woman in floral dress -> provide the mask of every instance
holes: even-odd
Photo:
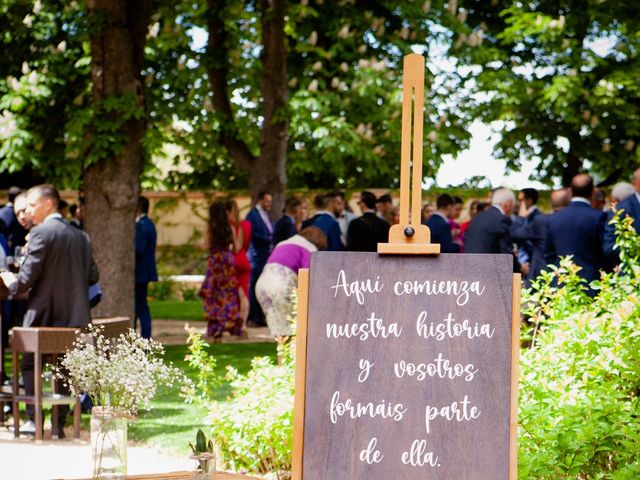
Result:
[[[224,203],[216,202],[210,206],[208,231],[209,253],[204,281],[199,292],[204,304],[204,315],[207,322],[207,334],[218,342],[225,331],[238,336],[243,335],[242,322],[239,309],[238,282],[236,276],[234,255],[236,250]]]

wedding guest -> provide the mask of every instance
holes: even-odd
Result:
[[[581,267],[577,274],[588,282],[595,280],[599,277],[599,270],[605,268],[607,264],[603,249],[603,238],[606,219],[606,215],[603,211],[592,208],[592,202],[595,191],[592,176],[585,174],[577,174],[571,181],[571,201],[569,205],[547,217],[545,242],[546,260],[548,264],[558,264],[560,257],[572,255],[574,263]],[[590,295],[596,292],[590,289]]]
[[[251,270],[251,266],[248,259],[247,252],[250,244],[251,234],[251,224],[246,220],[240,220],[238,206],[235,200],[231,200],[226,202],[225,206],[229,220],[229,224],[232,232],[233,242],[235,249],[235,270],[238,287],[240,314],[244,324],[247,320],[249,312],[249,286]]]
[[[273,226],[269,215],[272,207],[272,197],[270,193],[265,191],[258,192],[256,204],[249,212],[245,219],[251,223],[251,238],[250,247],[248,251],[248,258],[251,265],[251,270],[249,294],[249,309],[248,326],[266,326],[263,312],[255,295],[255,285],[270,254],[273,244]]]
[[[458,221],[462,211],[464,205],[462,199],[457,196],[452,196],[453,204],[451,209],[447,220],[450,228],[453,242],[460,247],[461,252],[463,248],[463,239],[461,231],[461,227]]]
[[[611,192],[611,208],[616,208],[617,204],[625,200],[634,194],[635,190],[632,184],[627,182],[619,182],[614,185]]]
[[[315,251],[325,249],[327,245],[327,238],[323,231],[317,227],[311,226],[303,229],[296,235],[278,244],[272,252],[256,285],[256,294],[265,313],[268,326],[271,334],[275,337],[287,337],[292,334],[290,322],[292,311],[292,297],[296,289],[298,272],[302,268],[309,268],[311,253]]]
[[[19,228],[14,229],[14,232],[19,232],[19,234],[14,236],[14,248],[12,252],[18,259],[18,265],[20,265],[26,252],[24,248],[26,241],[26,236],[32,227],[32,220],[27,211],[27,196],[24,192],[19,194],[14,198],[13,207],[16,218]],[[22,324],[23,317],[26,312],[27,300],[20,300],[12,299],[2,301],[2,345],[4,349],[8,344],[8,333],[11,328]],[[2,376],[0,379],[0,385],[8,380],[6,373],[4,360],[4,355],[0,355],[0,362],[2,362]],[[0,256],[4,255],[4,250],[0,248]]]
[[[478,214],[472,221],[467,231],[465,242],[465,253],[500,253],[513,255],[513,269],[515,273],[520,273],[520,265],[514,251],[510,230],[512,222],[510,217],[515,208],[516,202],[515,196],[511,190],[504,188],[499,188],[492,191],[491,201],[493,206]]]
[[[445,193],[438,196],[436,204],[437,209],[425,224],[429,227],[431,234],[431,242],[440,244],[442,253],[456,253],[460,252],[460,245],[453,242],[452,231],[448,220],[454,207],[454,198],[450,195]]]
[[[144,338],[151,339],[152,323],[150,311],[148,304],[148,286],[149,282],[154,282],[158,280],[156,265],[155,254],[157,239],[157,235],[155,226],[152,220],[148,217],[149,205],[149,200],[141,195],[138,199],[136,214],[135,237],[135,312],[136,318],[140,320],[140,335]]]
[[[349,225],[346,250],[353,251],[361,251],[376,252],[378,243],[387,243],[390,225],[384,220],[376,215],[376,198],[374,194],[368,191],[363,191],[360,196],[359,205],[363,215],[352,221]]]
[[[426,203],[423,207],[421,212],[421,216],[422,224],[426,224],[426,223],[434,212],[435,212],[436,208],[434,204],[432,203]]]
[[[274,227],[274,232],[273,239],[274,245],[295,235],[301,227],[302,223],[307,217],[307,204],[305,198],[298,196],[290,196],[285,199],[284,215],[277,221]]]
[[[467,230],[469,226],[471,221],[477,214],[486,209],[488,205],[485,201],[473,200],[469,207],[469,219],[460,225],[460,232],[464,240]]]
[[[29,215],[35,225],[29,233],[28,252],[16,277],[7,271],[1,274],[5,284],[9,286],[13,294],[29,292],[27,311],[24,317],[23,326],[62,327],[85,327],[91,320],[89,301],[87,293],[88,287],[98,281],[98,271],[92,256],[91,244],[88,235],[68,225],[58,212],[59,194],[52,185],[39,185],[29,190],[27,197]],[[23,355],[22,370],[26,395],[34,395],[34,354]],[[52,425],[52,435],[64,437],[64,427],[68,406],[62,404],[59,408],[59,425]],[[28,405],[27,410],[30,420],[20,428],[20,433],[35,433],[34,407]],[[60,382],[58,392],[68,394],[69,388]]]
[[[550,199],[551,207],[553,212],[557,212],[568,206],[571,201],[571,194],[570,190],[566,188],[554,190],[551,192]]]
[[[376,206],[377,213],[379,217],[387,221],[391,225],[393,225],[392,213],[393,205],[392,197],[388,194],[384,194],[377,199]]]
[[[637,168],[632,177],[631,184],[635,191],[616,205],[616,210],[621,210],[623,218],[630,217],[634,220],[632,224],[637,234],[640,234],[640,168]],[[617,263],[617,253],[614,249],[616,236],[614,225],[606,222],[604,237],[604,251],[607,256]],[[609,219],[612,217],[614,212],[609,213]]]
[[[69,208],[70,219],[69,222],[72,226],[81,230],[83,229],[83,221],[82,217],[83,213],[82,202],[82,198],[78,204],[72,204]]]
[[[315,226],[321,229],[327,237],[327,250],[332,251],[341,251],[344,247],[341,238],[341,234],[340,227],[333,214],[333,205],[335,201],[335,194],[331,193],[323,195],[317,195],[314,200],[314,205],[316,209],[315,215],[311,218],[303,222],[303,228],[310,226]]]
[[[215,341],[220,341],[224,332],[239,336],[243,336],[243,322],[240,312],[238,286],[234,262],[235,252],[232,232],[223,202],[214,202],[209,209],[209,222],[207,232],[209,251],[204,281],[199,291],[199,296],[203,299],[204,315],[207,325],[207,335]]]
[[[333,213],[335,218],[339,225],[341,233],[341,240],[344,246],[347,242],[347,233],[349,225],[357,216],[347,209],[347,204],[344,192],[335,192],[332,214]]]
[[[16,246],[24,246],[26,233],[17,220],[15,209],[15,200],[21,193],[21,188],[13,186],[15,187],[10,187],[7,193],[8,201],[6,205],[0,209],[0,231],[5,234],[9,250],[9,252],[13,253]]]

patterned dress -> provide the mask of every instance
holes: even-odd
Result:
[[[239,310],[238,283],[235,270],[234,255],[231,251],[216,246],[211,248],[207,262],[207,267],[204,280],[198,295],[203,299],[205,319],[208,323],[207,334],[215,338],[220,338],[225,330],[235,335],[242,335],[242,321]]]

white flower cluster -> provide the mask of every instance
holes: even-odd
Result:
[[[56,376],[64,380],[69,386],[74,394],[87,393],[96,405],[110,406],[128,413],[135,415],[138,409],[147,406],[156,393],[158,386],[163,385],[168,387],[185,385],[190,382],[180,370],[170,365],[166,365],[163,360],[164,348],[160,343],[141,337],[133,330],[116,338],[108,339],[102,333],[103,328],[90,326],[88,332],[79,334],[73,349],[68,351],[54,370]]]

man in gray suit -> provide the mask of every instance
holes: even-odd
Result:
[[[98,281],[98,271],[92,256],[90,240],[87,234],[69,225],[57,211],[60,198],[58,193],[52,185],[40,185],[30,189],[27,195],[27,209],[33,220],[34,227],[30,230],[26,257],[14,282],[9,281],[11,290],[20,293],[28,292],[29,296],[23,326],[72,327],[84,327],[90,323],[90,310],[88,294],[88,287]],[[22,369],[26,395],[32,395],[34,390],[34,372],[33,355],[24,355]],[[60,425],[52,425],[52,435],[64,436],[63,428],[68,408],[60,407]],[[33,422],[33,408],[27,410],[31,420],[21,428],[21,433],[29,433],[36,428]],[[61,394],[69,391],[61,389]]]

